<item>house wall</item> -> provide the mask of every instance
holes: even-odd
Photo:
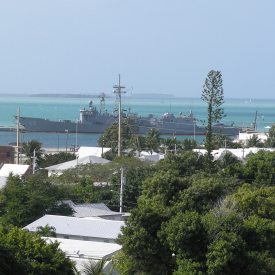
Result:
[[[103,219],[110,220],[122,221],[124,220],[121,214],[117,214],[119,215],[108,215],[100,216],[99,214],[99,217]]]
[[[14,163],[15,151],[14,147],[10,146],[0,146],[0,164],[3,164],[7,163],[12,164]]]
[[[105,238],[101,238],[85,236],[69,235],[56,233],[56,238],[60,238],[76,240],[93,241],[99,242],[112,243],[116,243],[114,239]]]

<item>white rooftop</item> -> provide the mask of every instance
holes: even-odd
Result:
[[[120,221],[106,220],[92,217],[88,219],[55,215],[46,215],[28,225],[24,228],[30,231],[34,232],[38,229],[36,228],[41,226],[43,227],[47,225],[54,227],[56,230],[56,234],[61,234],[75,236],[92,237],[97,238],[116,239],[121,231],[121,227],[124,226],[124,222]]]
[[[219,159],[221,156],[225,154],[225,152],[229,152],[233,155],[240,159],[246,158],[250,153],[255,154],[260,151],[267,151],[274,152],[275,150],[275,148],[261,148],[252,147],[248,148],[239,148],[235,149],[227,148],[221,148],[217,150],[213,150],[212,153],[213,156],[215,160]],[[203,155],[208,151],[205,149],[194,149],[192,150]]]
[[[21,176],[25,174],[27,171],[29,167],[29,165],[25,165],[11,164],[5,164],[1,167],[0,172],[0,177],[8,177],[10,174],[15,175]]]
[[[110,161],[106,159],[100,157],[94,156],[86,156],[81,158],[80,158],[69,161],[44,168],[50,171],[63,171],[69,169],[71,169],[77,167],[77,165],[92,164],[102,164],[109,163]]]
[[[77,154],[79,158],[80,158],[88,156],[95,156],[100,157],[102,156],[102,152],[103,150],[103,154],[111,150],[111,148],[103,147],[89,147],[81,146],[78,150]]]
[[[266,141],[268,137],[268,133],[260,132],[254,132],[252,133],[239,133],[238,141],[247,141],[255,135],[255,137],[256,135],[258,139],[259,138],[261,142],[265,142]]]
[[[145,151],[141,151],[139,155],[139,159],[142,160],[147,161],[156,162],[162,159],[164,159],[165,155],[165,154],[160,153],[152,152],[152,154],[149,152]]]
[[[59,246],[62,251],[63,251],[70,257],[98,259],[104,259],[108,258],[114,254],[116,252],[121,249],[122,246],[114,243],[109,243],[90,241],[75,240],[59,238],[54,238],[44,237],[44,240],[45,238],[47,242],[52,242],[57,241],[61,244]]]

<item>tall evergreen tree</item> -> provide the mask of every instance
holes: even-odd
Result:
[[[224,112],[222,106],[224,102],[224,98],[221,72],[213,70],[211,70],[208,74],[204,84],[201,99],[208,104],[208,120],[206,132],[206,140],[205,145],[207,152],[207,162],[210,171],[212,167],[212,160],[213,158],[211,154],[214,145],[213,142],[213,128],[212,130],[213,123],[217,122],[224,116]]]

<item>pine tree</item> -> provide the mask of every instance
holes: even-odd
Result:
[[[224,102],[224,98],[221,72],[213,70],[211,70],[208,74],[204,84],[201,99],[208,104],[208,119],[206,133],[206,140],[205,145],[207,152],[207,162],[209,170],[212,170],[213,158],[211,153],[214,147],[213,142],[213,131],[212,129],[213,123],[217,122],[224,116],[224,112],[222,106]]]

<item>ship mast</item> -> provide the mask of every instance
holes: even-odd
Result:
[[[100,100],[100,113],[103,114],[104,113],[106,108],[105,107],[105,97],[106,97],[105,93],[101,93],[99,96]]]
[[[121,156],[121,109],[121,94],[127,92],[121,90],[126,88],[120,84],[120,73],[119,75],[119,80],[118,85],[114,85],[113,87],[115,95],[116,93],[117,95],[119,100],[118,117],[118,156]]]

